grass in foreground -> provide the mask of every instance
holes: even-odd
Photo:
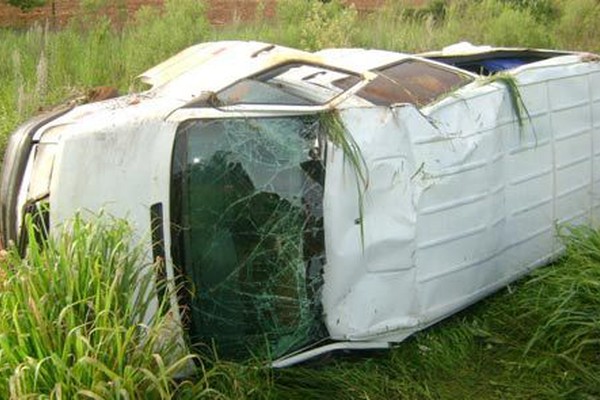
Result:
[[[481,399],[566,398],[594,399],[600,396],[600,231],[583,228],[569,229],[566,256],[555,264],[538,270],[529,277],[485,301],[413,337],[390,351],[347,356],[317,361],[310,365],[275,371],[258,366],[203,359],[194,355],[185,356],[171,333],[177,328],[169,318],[168,308],[159,306],[157,314],[151,319],[145,314],[152,305],[142,300],[138,293],[155,293],[149,267],[144,267],[139,252],[129,250],[128,226],[121,222],[103,223],[75,220],[70,232],[42,247],[31,242],[27,258],[21,259],[14,254],[0,264],[0,275],[4,276],[0,293],[0,397],[18,399],[28,397],[61,399],[82,398],[178,398],[182,399],[215,398],[304,399],[308,398],[367,399],[415,398],[434,399],[475,398]],[[192,358],[198,367],[192,377],[176,380],[174,373],[188,367]]]
[[[132,232],[124,222],[97,221],[87,224],[77,217],[71,225],[71,231],[42,245],[36,243],[32,229],[26,257],[22,260],[13,250],[0,266],[3,278],[0,290],[0,398],[15,399],[45,397],[60,399],[88,398],[168,398],[176,389],[172,374],[183,368],[192,356],[183,355],[167,334],[170,323],[165,305],[145,300],[156,298],[151,266],[143,266],[140,251],[130,249],[128,238]],[[159,311],[151,318],[146,317],[149,311],[157,307]]]

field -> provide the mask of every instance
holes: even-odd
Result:
[[[232,363],[213,357],[179,355],[176,343],[157,351],[171,323],[166,307],[148,326],[134,323],[147,305],[123,307],[133,295],[130,282],[135,279],[140,254],[125,247],[129,227],[118,221],[110,225],[76,222],[73,231],[40,247],[33,239],[25,259],[12,252],[0,264],[0,398],[93,398],[237,398],[436,399],[475,398],[479,399],[600,398],[600,231],[562,228],[569,251],[561,260],[510,286],[490,298],[409,339],[392,350],[379,353],[343,355],[315,362],[311,365],[274,371],[262,367],[258,362]],[[229,2],[186,0],[167,0],[158,8],[140,7],[134,1],[126,12],[106,11],[110,1],[86,0],[70,18],[60,9],[57,25],[17,23],[19,29],[0,28],[0,149],[3,153],[8,134],[27,117],[69,99],[86,95],[95,86],[113,86],[123,93],[136,89],[135,75],[191,44],[204,41],[229,39],[260,40],[312,50],[332,46],[360,46],[413,52],[435,49],[463,40],[494,45],[557,48],[600,52],[600,3],[596,0],[469,0],[406,2],[357,1],[355,7],[345,6],[338,0],[327,3],[296,0]],[[202,366],[191,379],[174,379],[174,373],[189,366],[190,356]],[[6,26],[7,7],[0,5],[0,26]]]

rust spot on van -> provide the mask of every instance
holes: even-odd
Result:
[[[110,86],[100,86],[89,89],[87,93],[85,101],[87,103],[97,102],[117,97],[120,95],[118,89]]]
[[[581,56],[581,61],[584,62],[600,62],[600,55],[598,55],[590,53],[586,53]]]

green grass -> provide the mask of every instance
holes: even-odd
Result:
[[[29,224],[30,238],[25,259],[12,250],[7,260],[0,265],[3,278],[0,291],[0,397],[5,399],[34,397],[65,398],[167,398],[178,389],[172,377],[181,370],[192,357],[184,353],[169,336],[170,319],[166,304],[156,303],[156,288],[164,283],[154,284],[151,264],[144,266],[141,251],[130,246],[131,231],[126,223],[100,218],[88,223],[76,217],[67,231],[57,239],[47,241],[42,245],[35,242],[35,229]],[[146,317],[155,306],[159,311],[150,318]]]
[[[600,233],[583,227],[569,232],[567,255],[556,264],[540,269],[508,289],[419,334],[390,351],[350,356],[279,371],[207,359],[192,380],[174,381],[172,371],[181,359],[171,358],[152,347],[167,315],[162,312],[145,327],[138,323],[141,310],[130,303],[132,285],[124,283],[139,279],[140,255],[125,246],[126,225],[89,224],[79,221],[72,232],[43,248],[32,243],[27,259],[12,255],[8,263],[2,262],[0,274],[6,276],[0,287],[0,398],[85,398],[172,398],[346,398],[350,399],[431,398],[574,398],[591,399],[600,397]],[[490,44],[558,48],[600,52],[600,4],[595,0],[523,0],[433,1],[421,10],[411,10],[392,0],[383,10],[360,18],[355,10],[342,8],[336,0],[327,5],[301,0],[281,0],[276,19],[233,24],[217,29],[207,25],[202,4],[193,0],[169,0],[163,14],[145,8],[119,29],[91,12],[64,29],[55,32],[39,26],[26,32],[0,31],[0,150],[4,148],[9,131],[41,107],[49,107],[98,85],[112,85],[127,93],[137,74],[191,44],[209,40],[252,39],[311,49],[327,46],[361,46],[413,52],[439,48],[461,40]]]
[[[536,1],[498,0],[434,0],[426,8],[415,10],[403,6],[401,1],[390,0],[383,9],[361,17],[355,9],[341,6],[341,0],[334,0],[327,4],[297,0],[279,0],[275,19],[264,19],[260,4],[256,20],[249,23],[236,22],[220,28],[211,28],[207,22],[203,2],[194,0],[167,0],[163,11],[145,7],[129,18],[119,17],[122,26],[116,28],[104,17],[98,16],[93,5],[102,1],[88,2],[87,12],[64,29],[53,31],[41,25],[26,31],[0,30],[0,104],[0,149],[4,148],[7,134],[19,123],[42,108],[82,94],[92,87],[102,85],[113,85],[125,93],[132,88],[135,76],[171,55],[192,44],[210,40],[240,39],[259,40],[312,50],[336,46],[357,46],[414,52],[436,49],[462,40],[501,46],[547,47],[600,52],[600,4],[595,0],[540,0]]]
[[[256,364],[238,364],[205,359],[194,377],[177,381],[172,374],[188,360],[171,349],[157,346],[165,341],[162,335],[173,327],[165,307],[153,320],[142,322],[148,304],[135,296],[134,282],[139,282],[154,294],[152,281],[138,251],[130,249],[128,225],[105,219],[86,223],[77,218],[70,231],[41,247],[33,241],[25,260],[13,254],[0,267],[4,279],[0,292],[0,397],[91,398],[259,398],[304,399],[308,398],[369,399],[419,398],[432,399],[476,398],[483,399],[566,398],[594,399],[600,395],[600,232],[586,227],[566,230],[567,253],[558,263],[536,270],[533,274],[490,298],[409,339],[392,350],[315,361],[310,365],[273,371]]]
[[[151,294],[155,292],[139,251],[130,249],[129,228],[125,223],[105,219],[86,223],[76,218],[71,231],[42,247],[32,241],[25,260],[12,253],[8,261],[0,264],[0,275],[4,276],[0,292],[0,397],[91,398],[265,398],[304,399],[308,398],[367,399],[412,398],[438,399],[471,398],[489,399],[558,398],[596,399],[600,394],[600,232],[586,227],[567,229],[567,253],[558,263],[536,270],[533,274],[490,298],[409,339],[392,350],[366,354],[356,353],[303,366],[274,371],[252,364],[240,364],[204,359],[195,376],[184,380],[174,380],[173,372],[185,364],[187,357],[162,346],[174,337],[165,335],[173,326],[165,307],[150,321],[143,319],[148,304],[135,295],[134,282],[140,282]]]
[[[53,32],[46,26],[37,26],[25,32],[0,30],[0,51],[3,55],[0,59],[0,142],[2,153],[9,133],[20,122],[44,108],[49,108],[71,98],[82,96],[91,88],[104,85],[116,87],[123,93],[127,93],[134,83],[134,78],[148,68],[192,44],[208,40],[209,26],[206,21],[202,2],[191,0],[171,0],[165,2],[164,12],[151,8],[141,8],[122,29],[117,29],[104,17],[94,17],[90,14],[84,14],[80,20],[73,21],[67,28]]]

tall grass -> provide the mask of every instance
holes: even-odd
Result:
[[[168,398],[177,388],[174,375],[185,367],[192,357],[184,354],[173,334],[173,325],[165,304],[156,303],[156,289],[151,266],[142,264],[142,252],[130,246],[131,231],[126,223],[98,220],[86,223],[78,217],[59,238],[38,245],[35,239],[35,228],[29,226],[30,238],[26,258],[20,258],[15,251],[0,266],[3,278],[0,291],[0,397],[17,399],[39,396],[58,399],[87,398]]]
[[[420,8],[409,7],[401,0],[389,0],[383,8],[369,14],[359,15],[353,8],[344,8],[342,0],[333,0],[328,3],[293,0],[279,0],[276,17],[268,21],[261,17],[253,23],[228,25],[213,32],[213,39],[246,39],[261,40],[313,50],[317,48],[341,46],[376,48],[408,52],[416,52],[436,49],[464,40],[475,43],[502,46],[556,48],[600,52],[598,37],[600,30],[600,4],[593,0],[431,0]]]
[[[0,263],[0,373],[0,397],[17,399],[31,397],[63,399],[80,398],[232,398],[285,399],[324,398],[347,399],[436,398],[594,398],[600,395],[600,314],[600,231],[584,228],[572,228],[566,231],[567,254],[557,264],[540,269],[527,278],[499,294],[406,341],[391,351],[353,355],[280,371],[272,371],[258,366],[203,360],[195,374],[185,379],[174,379],[175,372],[186,367],[193,356],[182,355],[166,307],[157,307],[158,313],[149,319],[147,311],[150,305],[140,293],[155,295],[154,277],[143,263],[140,252],[130,247],[130,229],[124,222],[98,223],[75,219],[69,231],[42,246],[31,239],[25,259],[13,253]]]
[[[124,27],[115,27],[106,16],[94,16],[91,11],[61,30],[51,31],[48,25],[38,25],[25,32],[0,30],[0,97],[0,149],[2,154],[7,135],[16,125],[42,108],[50,107],[68,99],[84,95],[91,87],[107,85],[118,88],[126,93],[137,75],[158,62],[192,44],[207,40],[209,31],[202,2],[194,0],[166,0],[163,11],[143,6]]]

